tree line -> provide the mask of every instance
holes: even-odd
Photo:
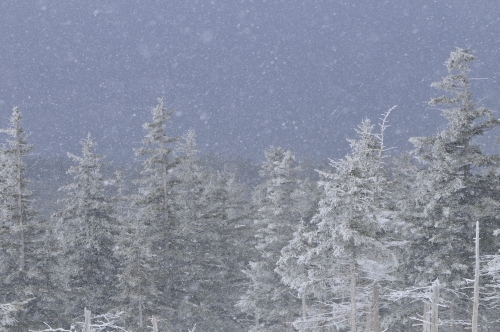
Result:
[[[160,98],[149,123],[143,124],[146,134],[135,154],[142,159],[140,175],[129,177],[118,171],[113,177],[104,176],[105,157],[96,153],[96,143],[90,134],[81,141],[81,155],[67,154],[73,164],[66,172],[73,180],[59,188],[61,198],[50,218],[44,218],[35,210],[25,160],[33,149],[21,125],[22,113],[14,107],[8,128],[1,130],[10,137],[0,150],[0,273],[2,278],[0,297],[3,329],[10,331],[74,331],[85,308],[112,321],[104,330],[151,331],[194,331],[196,325],[202,331],[438,331],[461,331],[471,328],[472,316],[483,331],[496,326],[495,308],[498,304],[499,244],[495,236],[499,233],[500,185],[500,156],[484,154],[477,139],[500,125],[492,110],[475,105],[469,75],[474,56],[469,50],[457,48],[446,62],[449,75],[432,85],[445,93],[429,102],[448,121],[445,129],[432,136],[410,138],[414,150],[401,155],[389,154],[385,139],[392,109],[383,114],[377,127],[367,118],[356,129],[357,138],[349,140],[351,153],[317,170],[317,177],[312,177],[291,151],[280,147],[268,147],[260,171],[260,183],[251,189],[228,169],[214,170],[201,163],[194,130],[177,137],[167,134],[172,114]],[[475,237],[481,244],[481,280],[482,290],[478,307],[473,305],[473,290]],[[482,226],[479,238],[475,235],[477,222]]]

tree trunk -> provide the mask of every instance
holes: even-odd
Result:
[[[372,308],[368,308],[370,309],[367,312],[366,319],[365,332],[373,332],[372,330],[373,326],[372,317]]]
[[[379,308],[379,297],[378,282],[375,281],[373,285],[373,332],[380,332]]]
[[[167,167],[164,163],[163,168],[163,196],[164,194],[163,203],[163,219],[164,225],[162,226],[166,227],[166,223],[168,220],[168,214],[167,210],[168,206],[167,199],[168,193],[167,178],[168,174]]]
[[[452,302],[450,305],[450,315],[451,323],[450,332],[455,332],[455,320],[453,304]]]
[[[139,298],[138,305],[139,313],[139,325],[140,329],[142,329],[144,324],[143,323],[143,309],[142,288],[142,280],[139,280]],[[136,266],[138,274],[141,275],[141,268],[140,253],[140,249],[141,248],[137,247],[135,248],[136,252]]]
[[[152,322],[153,332],[158,332],[158,322],[156,317],[154,316],[152,316]]]
[[[256,310],[255,315],[255,327],[257,330],[260,324],[260,311],[258,310]]]
[[[25,269],[25,248],[24,219],[24,214],[22,202],[22,184],[21,161],[20,140],[19,133],[19,129],[16,124],[16,133],[17,147],[16,151],[17,183],[17,212],[19,217],[20,245],[19,269],[22,273]]]
[[[305,291],[302,296],[302,317],[305,321],[307,315],[306,312],[306,296]]]
[[[91,311],[86,308],[84,308],[84,321],[83,332],[91,332]]]
[[[430,325],[431,324],[430,319],[430,303],[426,301],[424,301],[424,305],[423,322],[423,332],[431,332]]]
[[[479,223],[477,220],[476,224],[476,228],[475,249],[475,270],[474,289],[474,293],[472,323],[472,332],[478,332],[478,315],[479,293],[479,270],[480,266],[479,257]]]
[[[351,299],[351,304],[350,323],[351,328],[350,331],[352,332],[356,332],[356,271],[355,264],[353,261],[350,265],[351,273],[351,294],[350,292]]]
[[[438,316],[439,292],[440,285],[439,283],[439,279],[435,279],[437,280],[433,283],[433,296],[432,307],[431,328],[431,332],[438,332],[438,328],[439,320]]]
[[[141,330],[143,327],[143,312],[142,305],[143,307],[142,302],[142,297],[140,297],[139,302],[139,326]]]

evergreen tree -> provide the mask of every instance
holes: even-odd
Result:
[[[371,308],[370,293],[365,290],[368,285],[365,280],[371,280],[376,291],[377,283],[385,274],[380,272],[387,269],[391,256],[382,236],[391,213],[386,207],[382,195],[387,187],[387,182],[381,164],[383,146],[379,138],[373,132],[373,127],[369,120],[364,120],[358,130],[359,140],[350,140],[352,153],[339,161],[331,161],[331,166],[335,168],[335,172],[320,172],[322,179],[319,183],[324,192],[324,196],[319,203],[319,210],[312,220],[312,225],[305,225],[296,233],[295,237],[283,251],[279,266],[284,282],[296,289],[304,296],[312,296],[320,305],[315,304],[307,317],[307,311],[296,326],[303,330],[324,328],[324,326],[337,327],[350,326],[350,331],[356,331],[361,314],[366,311],[378,316],[378,307]],[[349,323],[344,322],[346,317],[350,317]],[[293,271],[293,265],[300,267]]]
[[[18,271],[22,273],[26,272],[26,226],[27,220],[33,218],[33,213],[28,204],[31,192],[27,187],[28,181],[25,175],[26,168],[22,158],[27,154],[32,151],[34,147],[28,143],[27,138],[21,125],[22,116],[18,107],[14,107],[10,122],[10,127],[0,131],[9,135],[11,139],[8,142],[8,146],[2,149],[2,157],[4,174],[2,187],[4,202],[2,213],[3,220],[8,220],[12,225],[11,230],[15,232],[18,238],[15,240],[17,249],[17,269],[11,269],[14,271]],[[9,236],[13,236],[12,231]]]
[[[135,331],[146,331],[146,318],[159,314],[154,302],[159,295],[155,278],[158,273],[158,266],[156,256],[152,253],[150,228],[139,218],[141,213],[129,208],[131,197],[125,196],[123,178],[121,172],[117,172],[116,183],[118,187],[118,194],[116,198],[116,216],[119,226],[119,235],[115,249],[115,255],[121,262],[117,285],[118,293],[115,299],[118,304],[118,309],[126,313],[121,319],[125,319],[127,325],[133,327]]]
[[[279,274],[283,283],[292,289],[297,292],[297,297],[301,299],[301,306],[300,317],[295,320],[294,327],[300,330],[304,329],[306,330],[321,327],[323,331],[327,331],[324,326],[328,320],[319,318],[326,309],[324,305],[327,299],[326,295],[328,291],[324,282],[319,282],[308,279],[309,261],[304,259],[304,255],[310,247],[306,235],[316,229],[312,221],[313,216],[317,213],[317,207],[322,194],[317,182],[305,179],[298,182],[298,189],[295,195],[302,219],[298,228],[294,233],[291,240],[281,251],[281,255],[276,267],[275,272]],[[307,317],[316,317],[315,323],[310,323]]]
[[[196,324],[200,325],[202,319],[207,317],[209,312],[204,302],[205,298],[201,296],[201,283],[206,283],[209,278],[206,274],[204,262],[208,253],[205,239],[209,230],[210,225],[206,225],[203,220],[203,215],[207,208],[204,197],[206,188],[210,180],[209,172],[199,165],[197,144],[194,130],[190,130],[180,138],[174,148],[174,153],[177,163],[176,167],[171,171],[171,177],[173,184],[171,191],[172,226],[169,239],[171,255],[175,258],[173,277],[174,283],[172,289],[172,295],[176,304],[175,309],[179,314],[172,322],[172,329],[179,330],[186,329]],[[210,328],[206,321],[201,324],[206,328]]]
[[[139,193],[133,197],[133,205],[139,209],[139,222],[147,228],[146,233],[151,244],[152,250],[151,254],[155,257],[157,264],[156,268],[158,272],[155,278],[157,288],[163,295],[162,299],[157,299],[157,303],[163,306],[163,313],[168,316],[168,321],[173,321],[176,303],[174,294],[175,271],[177,258],[171,246],[176,226],[173,187],[176,182],[172,174],[181,160],[173,155],[174,144],[180,138],[167,136],[166,127],[170,120],[172,113],[167,111],[162,99],[158,99],[158,105],[151,112],[153,116],[152,122],[142,125],[148,131],[143,141],[143,146],[135,151],[137,155],[146,157],[142,164],[141,176],[137,183]]]
[[[422,280],[418,268],[414,263],[429,249],[426,244],[425,231],[414,226],[421,222],[422,214],[417,212],[416,208],[418,204],[415,195],[415,189],[419,167],[418,162],[407,152],[391,160],[388,167],[390,173],[392,190],[391,195],[392,204],[396,215],[392,226],[398,230],[392,235],[396,241],[400,241],[402,245],[392,248],[399,264],[393,273],[394,281],[390,284],[393,290],[399,292],[406,292],[417,287],[429,287],[429,283]],[[422,330],[421,326],[415,327],[415,313],[421,314],[423,303],[410,296],[399,296],[388,311],[385,318],[392,328],[397,330],[412,331]]]
[[[246,272],[249,282],[249,286],[238,304],[242,311],[254,316],[255,322],[254,331],[260,330],[262,325],[266,331],[289,331],[293,330],[291,323],[300,310],[299,301],[290,292],[289,288],[282,284],[279,275],[274,271],[280,256],[280,252],[290,240],[294,232],[299,225],[301,218],[299,206],[296,194],[298,187],[298,181],[296,174],[298,170],[293,152],[279,147],[271,147],[265,151],[266,160],[262,165],[260,176],[265,180],[254,192],[254,203],[257,210],[254,223],[257,228],[256,237],[258,256],[256,261],[250,262],[250,267]]]
[[[447,128],[436,135],[427,137],[415,137],[410,140],[415,146],[414,155],[422,164],[422,168],[417,174],[413,188],[414,204],[407,210],[410,215],[412,239],[412,266],[416,267],[415,279],[417,284],[426,284],[437,278],[454,290],[463,286],[466,278],[472,278],[474,225],[477,220],[486,227],[481,238],[491,238],[492,231],[498,222],[496,217],[499,182],[496,175],[500,162],[499,156],[483,155],[478,140],[484,133],[497,127],[500,123],[494,116],[491,109],[476,106],[470,87],[469,72],[475,57],[469,50],[457,48],[445,63],[450,74],[432,86],[444,91],[445,95],[431,99],[429,104],[440,108],[442,116],[447,120]],[[460,299],[453,299],[451,307],[455,309],[466,308],[469,306],[459,304]]]
[[[1,224],[0,239],[1,255],[0,274],[2,279],[1,292],[3,302],[22,301],[26,302],[23,311],[18,312],[18,322],[14,328],[23,330],[41,324],[41,320],[48,320],[55,310],[54,287],[53,269],[55,265],[55,257],[52,234],[47,221],[39,219],[37,213],[31,206],[33,200],[32,191],[28,188],[30,181],[26,175],[26,168],[24,160],[34,147],[28,143],[28,137],[21,126],[22,116],[19,108],[14,107],[10,120],[10,127],[0,130],[9,136],[7,143],[0,150],[0,163],[1,167],[0,180],[0,208]]]
[[[197,287],[196,296],[203,311],[203,321],[198,325],[210,327],[214,331],[232,331],[248,328],[248,325],[235,306],[239,299],[246,279],[242,271],[247,265],[254,252],[250,246],[253,242],[253,229],[248,216],[248,201],[246,197],[246,188],[236,181],[234,174],[224,171],[210,176],[208,183],[205,187],[202,199],[204,208],[199,220],[201,227],[198,231],[197,241],[199,254],[197,261],[201,268],[196,277],[197,281]]]
[[[172,328],[178,330],[190,328],[195,324],[207,330],[230,331],[237,329],[241,326],[237,321],[238,314],[234,308],[237,291],[236,286],[241,285],[243,264],[245,253],[243,249],[247,227],[245,216],[246,201],[243,197],[244,189],[235,181],[234,177],[224,172],[214,174],[200,165],[195,133],[191,130],[183,135],[175,147],[174,154],[179,163],[171,172],[173,184],[171,191],[173,199],[171,203],[173,224],[169,240],[171,253],[175,258],[174,273],[175,281],[172,293],[176,304],[175,308],[179,314],[172,322]]]
[[[103,156],[98,155],[94,152],[96,144],[89,134],[86,139],[82,140],[82,157],[68,153],[68,156],[77,164],[70,167],[67,173],[73,175],[74,182],[60,188],[67,196],[58,202],[63,205],[62,209],[53,216],[59,229],[64,251],[60,260],[61,270],[68,287],[66,300],[69,318],[78,316],[84,307],[88,308],[97,313],[104,313],[114,307],[113,299],[116,294],[116,281],[118,262],[113,256],[116,234],[116,224],[115,213],[111,198],[106,191],[106,187],[109,183],[101,174]]]

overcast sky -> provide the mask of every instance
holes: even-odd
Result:
[[[377,121],[379,115],[394,105],[399,107],[391,114],[388,145],[404,149],[410,136],[433,134],[444,124],[437,111],[427,107],[427,100],[441,94],[428,86],[447,74],[444,62],[456,46],[475,49],[478,60],[472,73],[475,94],[481,105],[499,109],[500,33],[500,5],[493,1],[439,0],[353,1],[189,0],[66,1],[2,0],[0,7],[0,126],[5,127],[13,105],[20,105],[25,116],[25,124],[39,153],[48,156],[79,152],[78,141],[90,132],[98,139],[99,151],[112,159],[133,160],[133,147],[138,147],[144,134],[142,124],[150,119],[150,109],[155,106],[157,97],[164,97],[166,105],[177,110],[170,129],[173,136],[191,128],[196,130],[201,150],[262,159],[264,149],[272,144],[295,150],[299,157],[336,158],[348,152],[346,138],[355,136],[354,128],[365,116]]]

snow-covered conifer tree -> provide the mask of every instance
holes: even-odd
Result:
[[[21,125],[22,115],[19,108],[15,107],[10,118],[10,126],[0,131],[8,135],[7,144],[0,149],[0,218],[1,222],[0,241],[0,255],[1,297],[3,302],[24,301],[31,299],[25,306],[19,317],[22,322],[17,324],[17,328],[24,329],[35,326],[36,320],[47,319],[55,309],[54,301],[54,295],[51,290],[53,284],[52,273],[55,263],[55,254],[52,250],[54,241],[51,237],[52,233],[47,222],[39,219],[36,212],[31,205],[33,200],[32,193],[28,186],[30,181],[26,175],[25,157],[35,148],[27,142],[28,136]],[[54,308],[48,307],[49,302]]]
[[[157,314],[157,308],[153,305],[159,293],[156,286],[156,279],[158,266],[156,257],[152,253],[150,237],[151,229],[139,218],[140,212],[130,208],[130,197],[125,196],[123,179],[121,173],[117,172],[116,183],[118,187],[118,194],[116,198],[116,216],[119,226],[119,234],[115,248],[115,255],[120,261],[120,270],[118,274],[118,292],[115,298],[119,309],[125,313],[123,318],[130,327],[139,332],[145,330],[147,318],[153,314]]]
[[[138,182],[140,195],[136,199],[136,204],[144,206],[146,215],[142,216],[152,222],[158,222],[166,226],[170,216],[173,212],[170,206],[172,194],[170,190],[174,182],[170,174],[179,162],[179,158],[173,158],[173,143],[178,141],[179,137],[169,137],[166,132],[166,126],[170,120],[172,112],[167,111],[162,99],[158,99],[158,105],[151,112],[153,116],[152,122],[142,125],[148,132],[142,142],[144,146],[135,150],[138,156],[145,156],[146,160],[143,163],[142,177]]]
[[[208,183],[209,175],[207,170],[200,166],[198,155],[198,149],[196,143],[196,136],[194,130],[190,130],[182,136],[175,149],[175,155],[177,158],[177,167],[171,172],[175,183],[174,190],[172,191],[173,201],[172,203],[176,221],[179,224],[182,234],[176,234],[183,238],[187,238],[192,241],[196,241],[196,233],[199,228],[199,220],[204,208],[201,197],[203,196],[205,187]],[[189,246],[189,243],[182,244]]]
[[[301,218],[299,204],[295,197],[298,181],[296,177],[297,168],[293,152],[279,147],[271,147],[265,151],[266,160],[262,165],[261,175],[264,179],[263,183],[259,185],[254,194],[254,203],[257,209],[255,223],[258,229],[256,234],[257,248],[259,255],[256,261],[252,261],[246,273],[250,281],[248,288],[238,304],[242,310],[255,318],[254,331],[260,330],[261,324],[266,331],[291,331],[293,321],[300,311],[300,301],[291,293],[289,288],[281,283],[280,277],[275,271],[276,265],[279,259],[281,250],[291,240],[293,233],[299,225]]]
[[[198,286],[194,298],[205,312],[199,326],[210,326],[216,330],[237,330],[249,327],[245,319],[240,319],[242,315],[235,306],[239,299],[246,280],[242,271],[256,252],[250,247],[253,243],[253,228],[248,217],[248,200],[246,196],[246,188],[236,180],[234,175],[225,170],[211,175],[205,188],[202,198],[204,209],[198,220],[199,224],[197,239],[197,252],[203,255],[198,255],[197,264],[201,267],[195,278]]]
[[[200,293],[200,281],[209,278],[205,274],[203,262],[207,253],[204,239],[208,233],[210,225],[204,225],[202,218],[207,206],[203,198],[209,179],[209,172],[199,163],[195,132],[189,129],[174,146],[173,157],[176,161],[176,165],[170,173],[172,183],[170,208],[171,214],[171,229],[169,235],[169,249],[174,268],[173,273],[175,281],[170,290],[173,299],[172,303],[175,310],[182,314],[176,315],[177,319],[171,319],[171,329],[181,330],[200,322],[202,316],[207,315],[206,308]]]
[[[156,280],[158,288],[163,294],[163,298],[160,302],[165,306],[171,308],[175,305],[173,295],[175,273],[174,269],[176,257],[171,246],[176,225],[174,205],[174,198],[173,187],[176,182],[172,174],[181,160],[173,155],[174,143],[178,141],[178,137],[167,136],[166,127],[170,120],[172,112],[167,111],[162,99],[158,99],[158,105],[151,112],[153,117],[152,122],[142,125],[148,131],[142,142],[143,146],[135,150],[136,154],[146,158],[142,164],[141,176],[137,182],[139,193],[133,197],[133,204],[139,211],[139,221],[150,230],[146,232],[152,247],[151,254],[156,256],[158,273]]]
[[[70,167],[67,173],[73,175],[74,182],[60,188],[67,196],[59,201],[63,208],[53,216],[60,232],[59,236],[63,246],[63,253],[60,260],[60,273],[64,275],[68,287],[66,305],[71,318],[78,315],[84,307],[91,308],[98,313],[104,313],[114,307],[113,298],[116,293],[116,279],[118,264],[113,255],[113,250],[116,237],[116,224],[114,207],[111,199],[106,192],[106,186],[110,183],[101,175],[102,161],[103,157],[95,153],[96,144],[89,134],[82,142],[82,156],[76,156],[68,152],[68,156],[77,164]]]
[[[191,130],[183,135],[175,147],[174,154],[178,164],[170,173],[173,183],[171,190],[172,197],[171,208],[173,221],[169,239],[170,245],[170,252],[175,259],[174,267],[175,281],[171,291],[175,309],[179,314],[170,321],[171,329],[185,329],[195,324],[218,330],[233,330],[241,327],[236,318],[238,314],[234,308],[237,291],[236,285],[241,285],[243,264],[245,253],[244,247],[247,227],[245,209],[247,205],[243,197],[244,189],[235,181],[234,177],[224,172],[213,173],[199,163],[195,132]]]
[[[418,172],[413,189],[414,202],[411,233],[419,237],[421,241],[414,241],[412,265],[417,268],[417,279],[424,284],[438,278],[450,288],[455,289],[464,285],[465,278],[471,278],[473,274],[473,243],[475,222],[479,220],[484,225],[496,224],[498,185],[497,169],[500,165],[500,157],[483,154],[478,139],[486,132],[499,126],[499,121],[490,109],[476,106],[473,100],[469,75],[475,57],[469,50],[457,48],[445,63],[449,73],[444,79],[431,85],[444,91],[445,95],[430,100],[429,104],[439,108],[443,117],[447,120],[447,127],[442,131],[430,137],[415,137],[409,140],[415,145],[414,155],[422,164],[422,169]],[[492,227],[486,227],[483,231],[484,237],[491,237]]]
[[[11,139],[8,141],[8,145],[1,150],[2,154],[2,168],[3,172],[2,183],[2,197],[4,203],[2,207],[2,219],[12,223],[11,231],[15,232],[16,236],[10,231],[10,235],[17,243],[17,270],[23,273],[26,269],[26,245],[25,241],[26,233],[26,221],[32,217],[32,212],[29,206],[29,199],[32,192],[27,188],[28,180],[25,175],[26,168],[22,158],[34,149],[33,145],[28,144],[27,138],[21,125],[22,116],[18,107],[14,107],[10,122],[10,127],[0,131],[9,135]]]
[[[280,262],[282,266],[291,265],[290,261],[295,261],[303,267],[297,270],[295,277],[291,272],[283,273],[285,282],[306,295],[310,294],[317,303],[313,304],[310,317],[303,317],[295,325],[302,330],[312,329],[329,331],[322,326],[337,327],[350,326],[350,331],[356,331],[363,313],[371,310],[371,290],[376,288],[376,282],[383,278],[391,257],[390,253],[382,238],[383,228],[391,213],[384,206],[384,201],[381,197],[387,185],[381,162],[383,147],[369,120],[364,120],[357,130],[360,139],[350,141],[352,152],[340,161],[331,161],[334,172],[320,172],[322,179],[319,184],[324,191],[324,196],[319,203],[319,211],[313,218],[309,231],[296,232],[296,237],[284,251]],[[372,280],[369,284],[364,280]]]
[[[300,318],[296,319],[295,327],[299,329],[313,329],[321,326],[328,320],[317,319],[319,313],[323,312],[325,300],[325,283],[322,282],[318,283],[308,278],[309,261],[302,256],[309,250],[310,246],[307,241],[306,235],[315,229],[315,225],[311,223],[311,219],[317,212],[317,206],[322,193],[316,182],[306,179],[299,181],[298,186],[295,196],[302,218],[301,223],[293,235],[291,240],[281,251],[281,256],[278,262],[275,270],[280,276],[283,283],[297,292],[297,297],[301,299],[301,303]],[[312,317],[316,318],[314,323],[310,324],[307,317]],[[298,321],[302,322],[297,324]]]

